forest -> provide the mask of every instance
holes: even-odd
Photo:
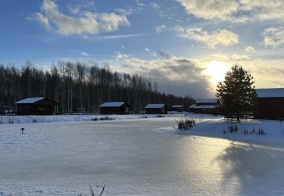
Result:
[[[99,113],[99,105],[105,102],[122,101],[127,102],[130,106],[133,113],[140,113],[144,111],[144,107],[149,103],[164,103],[169,107],[176,104],[183,105],[187,108],[196,101],[190,96],[182,97],[164,93],[158,91],[158,86],[156,82],[140,76],[136,74],[132,75],[125,73],[121,73],[111,70],[107,65],[100,67],[96,64],[88,66],[80,62],[60,61],[56,64],[53,64],[48,70],[38,69],[29,61],[19,68],[14,65],[0,65],[0,106],[1,112],[9,110],[16,111],[15,102],[28,97],[48,97],[58,102],[57,114],[74,113]]]

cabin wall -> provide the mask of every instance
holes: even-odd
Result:
[[[145,108],[146,114],[167,114],[167,110],[164,106],[163,108]]]
[[[129,108],[125,106],[120,106],[122,107],[100,107],[100,114],[121,114],[119,115],[129,114]]]
[[[284,98],[258,98],[257,101],[257,108],[254,114],[254,118],[263,119],[275,119],[284,118]]]

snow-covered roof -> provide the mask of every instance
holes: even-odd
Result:
[[[196,103],[217,103],[218,99],[216,98],[208,98],[204,99],[197,99]]]
[[[172,105],[172,108],[180,108],[184,106],[181,105]]]
[[[31,104],[39,101],[44,99],[44,97],[35,97],[31,98],[27,98],[16,102],[16,104]]]
[[[118,107],[122,106],[125,102],[106,102],[102,104],[101,103],[100,107]]]
[[[256,89],[257,97],[262,98],[267,98],[284,97],[284,88],[267,88],[265,89]]]
[[[144,108],[148,109],[146,108],[162,108],[166,105],[164,104],[149,104]]]
[[[211,109],[216,108],[216,105],[198,105],[194,104],[190,106],[190,108],[199,109]]]

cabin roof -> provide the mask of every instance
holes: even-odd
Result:
[[[173,108],[176,108],[174,107],[178,108],[183,107],[183,105],[172,105]]]
[[[203,98],[201,99],[197,99],[196,103],[200,103],[198,104],[203,103],[217,103],[218,101],[218,99],[216,98]]]
[[[256,93],[258,98],[269,98],[284,97],[284,88],[264,88],[262,89],[256,89]]]
[[[216,105],[198,105],[194,104],[190,106],[190,108],[199,109],[211,109],[216,108]]]
[[[155,107],[155,109],[162,108],[166,105],[164,104],[149,104],[144,108],[149,109],[150,108],[154,109]]]
[[[35,103],[39,101],[44,99],[46,97],[34,97],[32,98],[27,98],[16,102],[16,104],[30,104]]]
[[[124,102],[106,102],[102,104],[101,103],[100,107],[119,107],[123,105],[124,104],[126,103]]]

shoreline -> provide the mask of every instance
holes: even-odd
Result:
[[[7,126],[30,124],[51,123],[79,123],[102,122],[111,122],[126,121],[145,120],[149,119],[156,120],[161,120],[161,128],[158,129],[163,132],[170,132],[178,134],[193,136],[206,137],[225,139],[232,141],[251,142],[264,145],[266,144],[276,146],[284,147],[284,122],[277,120],[255,120],[257,119],[243,120],[240,122],[225,120],[222,116],[218,116],[203,114],[181,113],[174,113],[172,114],[168,114],[163,117],[156,115],[141,114],[137,115],[98,115],[90,114],[70,115],[66,115],[30,116],[0,116],[0,124],[1,128],[5,128]],[[169,119],[177,121],[177,120],[183,118],[193,119],[196,121],[196,125],[189,129],[184,131],[175,129],[177,125],[175,121],[172,127],[163,127],[163,121]],[[234,133],[230,133],[230,127],[235,125],[238,127],[238,131]],[[257,135],[260,128],[266,135]],[[244,133],[246,129],[247,134]]]

